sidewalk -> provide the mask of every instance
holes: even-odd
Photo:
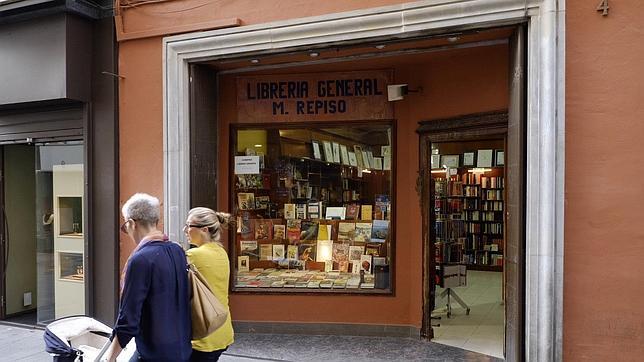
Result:
[[[496,358],[440,344],[416,340],[400,338],[333,336],[280,335],[268,334],[237,334],[235,344],[220,358],[222,362],[234,361],[238,362],[251,361],[391,361],[501,361]],[[38,329],[29,329],[4,325],[0,325],[0,361],[51,361],[52,359],[44,350],[43,331]]]

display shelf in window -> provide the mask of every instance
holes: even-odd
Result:
[[[59,260],[59,273],[58,278],[61,280],[67,281],[84,282],[84,272],[83,255],[82,253],[68,252],[58,252]]]
[[[383,146],[390,156],[389,133],[392,127],[391,122],[381,122],[375,125],[361,125],[366,132],[355,132],[355,125],[345,124],[324,128],[308,124],[296,127],[288,124],[288,131],[281,130],[278,125],[263,125],[268,144],[264,171],[272,182],[271,187],[253,190],[243,189],[237,174],[231,177],[232,186],[231,209],[236,214],[238,227],[230,233],[232,265],[244,267],[236,269],[230,281],[234,292],[307,293],[343,293],[392,294],[394,225],[392,216],[393,174],[390,170],[365,172],[350,163],[348,150],[358,148],[367,155],[378,155]],[[312,142],[332,145],[330,154],[339,149],[339,156],[323,161],[314,159]],[[233,127],[233,150],[241,151],[234,144],[244,144],[243,133]],[[256,205],[259,197],[263,197],[270,211],[251,208],[253,197]],[[341,210],[338,220],[327,220],[327,210]],[[249,125],[240,128],[249,129],[259,126]]]
[[[58,208],[59,236],[68,237],[76,237],[83,238],[83,227],[82,204],[82,197],[70,197],[66,196],[64,197],[58,196]]]

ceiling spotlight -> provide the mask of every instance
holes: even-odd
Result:
[[[447,37],[448,42],[454,43],[455,42],[459,40],[460,38],[457,36]]]
[[[318,57],[319,55],[319,53],[317,52],[313,52],[309,53],[309,56],[312,57]]]
[[[260,62],[260,60],[258,59],[251,59],[250,62],[254,64],[256,64]]]
[[[376,45],[375,48],[380,50],[385,48],[387,46],[383,44],[379,44],[381,45]]]

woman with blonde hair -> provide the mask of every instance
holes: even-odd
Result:
[[[188,262],[194,265],[205,278],[214,294],[223,305],[228,308],[228,291],[230,271],[228,256],[220,241],[222,229],[227,228],[231,221],[231,215],[223,212],[216,212],[206,207],[198,207],[190,210],[187,217],[184,229],[190,243],[197,247],[187,251]],[[221,355],[234,341],[234,334],[229,311],[227,320],[221,327],[211,334],[201,339],[192,341],[192,352],[191,361],[217,361]]]

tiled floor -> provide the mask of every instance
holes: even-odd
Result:
[[[467,279],[468,285],[464,287],[458,287],[453,289],[471,309],[470,314],[466,315],[466,311],[452,299],[452,318],[446,318],[446,298],[441,299],[437,298],[436,304],[437,308],[433,315],[442,317],[434,323],[440,323],[440,327],[434,327],[435,338],[431,341],[501,358],[503,358],[504,324],[504,306],[502,302],[502,272],[493,272],[468,271]],[[440,287],[436,291],[437,297],[443,291]]]

